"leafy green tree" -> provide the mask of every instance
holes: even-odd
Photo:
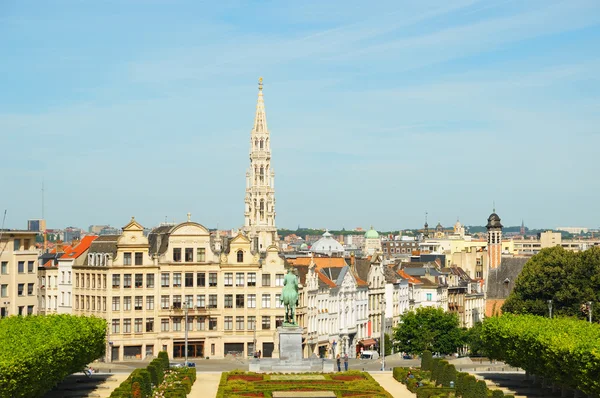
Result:
[[[464,340],[463,335],[459,326],[459,321],[456,314],[444,312],[441,308],[426,307],[424,308],[419,308],[415,311],[408,312],[401,316],[401,321],[394,330],[394,338],[398,351],[419,354],[427,350],[444,354],[448,354],[456,352],[458,347],[462,345]]]
[[[502,307],[502,311],[518,314],[530,314],[542,316],[548,316],[548,300],[552,300],[553,314],[584,318],[586,314],[582,312],[581,305],[589,301],[596,303],[600,301],[600,247],[594,247],[579,253],[568,251],[561,247],[545,248],[530,259],[525,265],[515,283],[515,287]]]
[[[481,338],[482,324],[481,322],[476,322],[473,327],[467,329],[463,329],[463,333],[464,339],[465,344],[469,346],[469,351],[471,355],[486,355],[485,350],[485,346]]]
[[[385,345],[385,355],[387,356],[392,354],[392,341],[390,335],[386,333],[385,335],[384,333]]]

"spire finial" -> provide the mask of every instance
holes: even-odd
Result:
[[[495,199],[493,202],[493,213],[497,212],[496,211],[495,206]]]
[[[262,91],[263,87],[263,78],[261,77],[259,77],[259,90]]]
[[[187,221],[190,222],[191,220],[191,214],[189,211],[187,214]]]

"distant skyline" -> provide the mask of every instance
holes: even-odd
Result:
[[[191,211],[192,220],[212,228],[239,228],[243,223],[245,178],[259,76],[263,76],[267,120],[271,136],[278,227],[294,229],[299,226],[336,229],[374,226],[378,231],[421,227],[427,211],[430,225],[452,226],[458,217],[464,225],[483,225],[495,205],[504,225],[520,225],[523,218],[529,228],[568,226],[597,228],[600,224],[597,202],[600,195],[598,151],[600,144],[600,2],[596,0],[544,1],[433,0],[429,1],[333,1],[273,2],[129,0],[90,2],[64,0],[30,1],[0,1],[1,88],[0,93],[0,214],[8,210],[5,228],[26,228],[27,220],[42,217],[41,187],[45,185],[45,216],[49,228],[103,224],[121,227],[133,217],[148,228],[165,220],[182,222]]]

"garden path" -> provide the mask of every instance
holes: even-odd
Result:
[[[197,378],[192,387],[189,395],[188,393],[188,398],[211,398],[216,397],[219,385],[222,372],[197,372]]]
[[[393,377],[392,372],[387,371],[381,372],[369,372],[370,375],[389,393],[395,398],[414,398],[415,394],[411,393],[406,387],[405,385],[397,381]]]

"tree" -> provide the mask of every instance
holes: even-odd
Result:
[[[594,247],[579,253],[568,251],[559,246],[542,250],[527,262],[515,283],[515,287],[502,307],[502,311],[518,314],[530,314],[544,316],[549,316],[548,300],[552,300],[553,314],[583,318],[585,314],[581,313],[581,305],[587,301],[600,302],[600,247]]]
[[[392,354],[392,340],[389,334],[385,333],[387,334],[384,334],[385,344],[385,355],[388,356]]]
[[[485,346],[481,338],[482,324],[481,322],[476,322],[471,328],[463,330],[465,343],[469,346],[470,355],[486,355],[485,350]]]
[[[463,334],[459,326],[459,321],[457,315],[453,313],[446,313],[440,308],[425,307],[427,308],[419,308],[415,311],[408,312],[401,316],[400,323],[394,329],[394,338],[397,350],[405,352],[419,354],[426,350],[443,354],[448,354],[456,352],[458,347],[463,344]]]

